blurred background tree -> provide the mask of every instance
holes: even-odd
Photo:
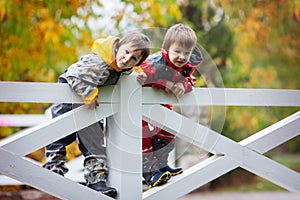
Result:
[[[221,1],[223,9],[226,11],[230,28],[234,33],[235,52],[227,60],[226,69],[221,71],[226,87],[245,88],[269,88],[300,89],[300,82],[298,78],[300,74],[300,70],[299,66],[300,62],[299,49],[300,41],[298,37],[300,33],[300,17],[299,13],[300,1],[245,1],[233,3],[229,1]],[[298,110],[297,108],[269,107],[261,107],[235,108],[228,108],[224,132],[235,136],[235,140],[239,140],[268,126]],[[299,152],[300,148],[295,143],[299,143],[299,137],[284,145],[289,150]]]
[[[102,5],[97,1],[59,1],[13,0],[8,0],[0,2],[0,33],[1,37],[0,44],[0,64],[1,68],[0,73],[0,81],[56,82],[58,75],[62,73],[65,69],[71,63],[76,61],[80,52],[86,51],[91,44],[92,40],[90,27],[87,26],[87,22],[90,17],[101,17],[95,15],[92,8],[93,4]],[[45,109],[49,107],[49,104],[17,103],[1,103],[0,109],[0,113],[7,114],[17,114],[44,113]],[[1,127],[0,132],[0,137],[5,137],[21,129],[15,128]],[[31,156],[42,160],[43,154],[39,151]]]
[[[57,77],[72,63],[76,61],[81,54],[88,53],[93,40],[103,34],[120,34],[134,28],[156,27],[167,28],[176,23],[181,22],[188,24],[195,30],[198,37],[198,42],[207,52],[213,62],[201,66],[195,74],[198,87],[256,88],[299,89],[300,85],[299,77],[300,51],[300,1],[294,0],[264,0],[246,0],[242,1],[222,0],[138,0],[134,1],[126,0],[114,0],[108,1],[100,0],[64,1],[5,0],[0,2],[0,48],[0,81],[33,81],[56,82]],[[225,122],[216,119],[216,123],[212,122],[211,127],[220,131],[227,136],[238,141],[276,122],[297,111],[297,108],[283,107],[227,107]],[[1,103],[0,109],[2,114],[43,113],[50,104]],[[291,152],[300,152],[300,138],[297,137],[281,147]],[[0,138],[5,137],[21,129],[2,127],[0,131]],[[43,158],[41,153],[34,157]]]

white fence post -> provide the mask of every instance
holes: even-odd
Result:
[[[134,76],[123,76],[120,81],[119,87],[114,87],[113,96],[118,94],[120,99],[118,111],[115,115],[109,117],[107,124],[107,147],[108,161],[110,169],[109,181],[110,185],[117,188],[118,192],[117,199],[124,200],[137,200],[142,199],[142,177],[141,173],[142,167],[142,142],[141,138],[142,134],[141,124],[142,120],[142,92],[141,87],[137,82]]]

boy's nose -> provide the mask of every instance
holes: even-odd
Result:
[[[124,56],[124,60],[127,62],[130,60],[131,56],[131,54],[127,54]]]
[[[184,54],[179,54],[179,58],[182,60],[186,58],[185,57]]]

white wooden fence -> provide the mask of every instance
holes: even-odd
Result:
[[[100,106],[95,110],[82,106],[56,118],[48,120],[0,141],[0,173],[28,185],[62,199],[111,199],[70,179],[51,172],[41,167],[39,163],[35,163],[24,157],[30,153],[41,148],[54,141],[70,134],[103,118],[108,118],[109,127],[107,138],[107,147],[110,170],[109,183],[118,189],[118,199],[126,200],[153,199],[176,199],[213,180],[236,168],[240,167],[266,179],[292,192],[300,193],[300,174],[263,155],[264,153],[297,136],[300,132],[300,111],[239,142],[234,141],[177,113],[159,105],[163,103],[187,105],[238,106],[300,106],[300,90],[258,89],[201,88],[196,89],[179,100],[166,94],[162,91],[157,91],[150,88],[142,88],[136,81],[134,76],[121,77],[119,85],[106,87],[101,89],[99,98]],[[142,166],[141,152],[142,144],[141,122],[142,118],[175,134],[182,139],[192,143],[212,153],[212,156],[188,169],[182,174],[172,178],[168,184],[142,192],[142,178],[141,174]],[[0,82],[0,102],[34,102],[39,103],[46,102],[50,103],[65,102],[80,103],[81,101],[66,84],[17,82]],[[12,116],[2,115],[0,119],[8,119]]]

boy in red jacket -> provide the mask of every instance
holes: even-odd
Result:
[[[168,29],[163,41],[162,50],[149,56],[142,64],[142,72],[138,73],[137,80],[142,85],[164,90],[168,93],[174,94],[176,97],[181,98],[186,93],[190,92],[194,85],[195,80],[192,75],[196,66],[200,65],[202,61],[202,56],[200,51],[196,46],[197,39],[194,31],[188,26],[181,24],[176,24]],[[173,176],[177,175],[183,172],[182,168],[172,168],[167,164],[169,154],[175,147],[175,138],[176,136],[162,129],[152,126],[152,130],[150,131],[148,122],[144,121],[142,122],[143,132],[143,176],[149,187],[150,188],[164,184]],[[165,107],[172,109],[172,105],[168,104]]]

